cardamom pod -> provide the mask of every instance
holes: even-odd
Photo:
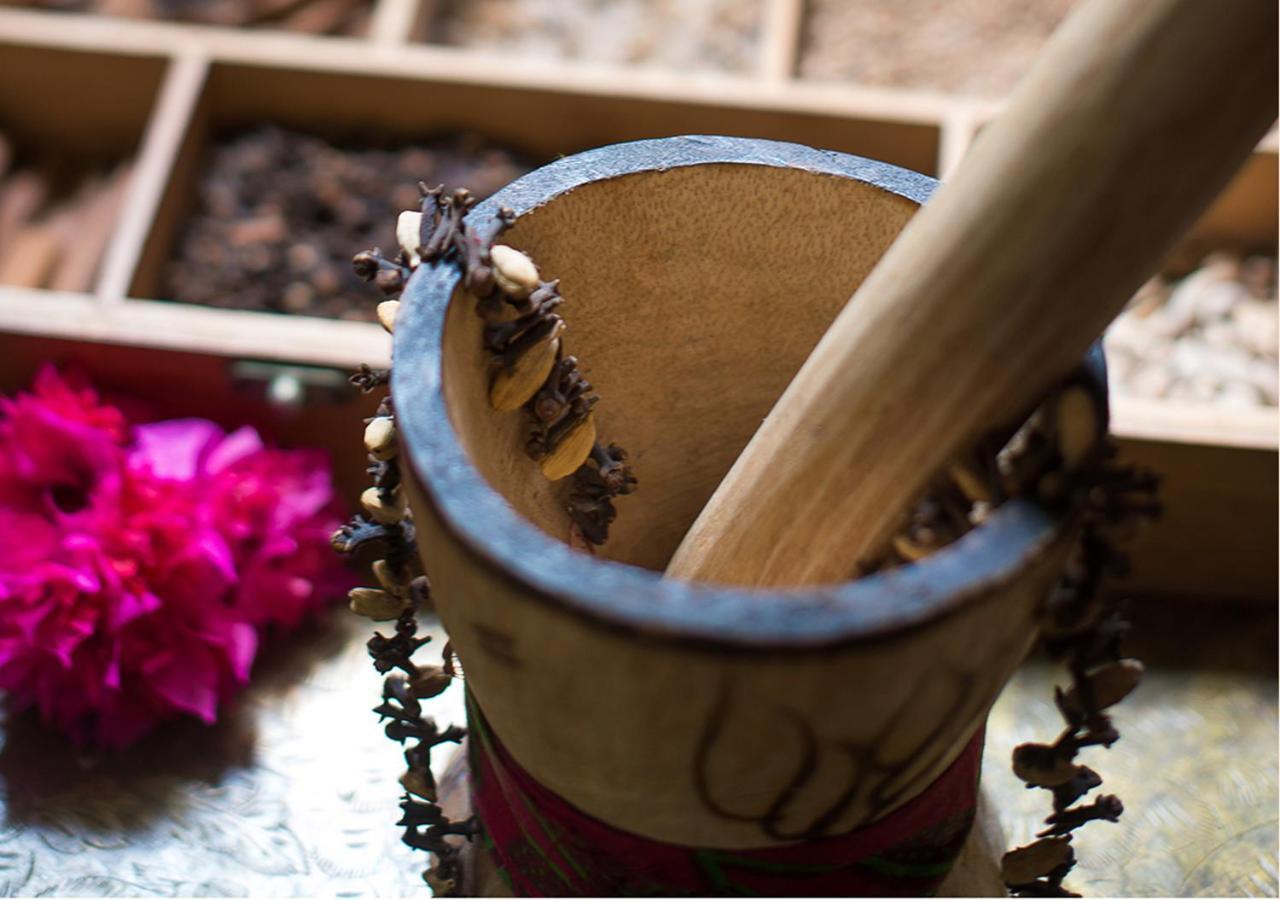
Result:
[[[539,278],[536,266],[527,255],[506,245],[494,245],[490,250],[490,254],[495,282],[503,292],[518,299],[524,299],[538,286]]]
[[[348,592],[350,611],[376,621],[387,621],[397,619],[408,606],[407,600],[376,588],[357,587]]]
[[[422,219],[422,212],[407,210],[401,212],[398,217],[395,232],[398,243],[407,255],[411,268],[420,265],[421,259],[418,251],[420,238],[420,230]]]
[[[1087,680],[1094,707],[1099,710],[1105,709],[1121,701],[1138,686],[1144,671],[1143,665],[1137,659],[1122,659],[1104,666],[1087,675]],[[1073,686],[1063,697],[1063,705],[1069,710],[1081,714],[1084,709],[1079,689]]]
[[[398,453],[397,434],[393,418],[386,416],[379,416],[371,420],[366,426],[363,439],[366,450],[376,459],[384,461],[395,457]]]
[[[906,560],[913,562],[920,560],[929,555],[935,548],[924,546],[913,541],[905,535],[899,534],[893,537],[892,544],[895,551]]]
[[[408,592],[408,586],[398,582],[396,578],[385,559],[374,560],[372,570],[375,577],[384,590],[398,597],[406,596]]]
[[[360,499],[363,507],[375,521],[384,524],[394,524],[399,522],[403,519],[405,512],[405,502],[402,490],[398,486],[393,494],[393,500],[390,504],[383,501],[380,490],[376,487],[370,487],[363,492]]]
[[[419,668],[418,673],[410,678],[409,683],[410,690],[413,696],[420,700],[436,697],[449,687],[452,681],[452,677],[444,672],[440,666],[424,666]]]
[[[1064,464],[1068,470],[1077,469],[1095,449],[1099,443],[1101,427],[1100,417],[1093,398],[1085,388],[1075,385],[1064,389],[1058,396],[1055,411],[1055,420],[1058,449]]]
[[[545,383],[556,362],[560,346],[558,335],[561,329],[557,328],[548,338],[529,348],[518,357],[510,369],[502,368],[495,373],[490,388],[489,399],[494,409],[501,411],[511,411],[519,408],[536,394]]]
[[[1078,774],[1079,767],[1061,755],[1052,746],[1041,744],[1021,744],[1014,749],[1012,759],[1012,767],[1016,776],[1029,785],[1050,788],[1065,784]]]
[[[571,475],[587,460],[595,443],[597,434],[593,415],[589,415],[565,434],[554,449],[541,459],[540,465],[543,475],[550,480],[555,481]]]
[[[393,333],[396,318],[400,305],[400,301],[394,300],[387,300],[378,304],[376,308],[376,314],[379,322],[387,333]]]
[[[1008,885],[1018,885],[1027,884],[1050,873],[1072,859],[1073,851],[1070,838],[1061,836],[1044,838],[1024,847],[1013,850],[1005,854],[1001,862],[1001,871],[1004,882]]]
[[[985,480],[966,463],[955,462],[948,467],[948,474],[951,479],[971,503],[985,502],[989,504],[992,500],[992,494]]]

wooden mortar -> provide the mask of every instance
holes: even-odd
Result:
[[[472,211],[469,221],[485,235],[499,206],[513,207],[519,219],[502,240],[531,254],[546,278],[561,278],[566,350],[578,357],[602,398],[595,413],[601,439],[624,445],[639,481],[637,493],[620,499],[610,541],[595,556],[569,547],[564,482],[548,482],[523,450],[528,425],[523,412],[497,413],[488,402],[489,367],[474,299],[460,291],[455,266],[421,267],[409,283],[397,321],[392,389],[420,552],[433,584],[436,607],[466,672],[466,685],[490,726],[523,768],[579,809],[619,829],[666,842],[710,848],[755,848],[843,833],[883,816],[916,795],[949,765],[984,722],[989,708],[1033,641],[1040,602],[1062,571],[1072,529],[1029,501],[1010,501],[965,538],[920,563],[847,583],[800,589],[752,590],[662,579],[662,568],[705,502],[838,311],[936,185],[932,179],[888,164],[771,141],[694,136],[611,146],[562,159],[517,181]],[[800,775],[800,787],[774,818],[760,814]],[[805,761],[808,741],[817,747],[816,763]]]

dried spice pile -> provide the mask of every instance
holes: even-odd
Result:
[[[1105,335],[1112,382],[1117,393],[1190,402],[1207,402],[1240,407],[1276,406],[1278,391],[1278,347],[1277,260],[1273,257],[1257,256],[1245,258],[1224,252],[1207,255],[1194,271],[1179,279],[1159,275],[1147,283]]]
[[[745,72],[754,69],[763,7],[760,0],[566,0],[443,0],[434,19],[427,25],[425,40],[475,49],[517,53],[557,59],[569,58],[599,62],[652,64],[676,69]]]
[[[130,18],[159,19],[229,27],[270,27],[317,34],[357,35],[365,32],[373,7],[373,0],[0,0],[0,6],[17,6],[118,16]]]
[[[417,178],[470,183],[480,197],[493,192],[532,167],[522,158],[473,135],[451,135],[409,146],[339,147],[312,135],[265,126],[227,138],[213,147],[199,184],[197,206],[179,239],[174,259],[163,271],[162,298],[215,306],[372,321],[374,312],[360,299],[366,288],[350,270],[350,247],[364,245],[395,247],[394,223],[399,210],[418,206]]]
[[[849,80],[868,85],[902,87],[999,98],[1007,94],[1030,67],[1034,56],[1077,0],[809,0],[802,33],[799,72],[805,78]]]

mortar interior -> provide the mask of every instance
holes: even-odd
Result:
[[[565,352],[575,355],[601,398],[595,412],[600,441],[625,447],[640,486],[617,501],[618,517],[599,556],[660,571],[712,492],[822,334],[917,208],[914,202],[861,181],[793,168],[723,163],[624,175],[579,186],[527,212],[501,240],[532,255],[544,279],[560,278]],[[487,398],[491,368],[473,298],[458,288],[450,301],[444,332],[443,389],[452,424],[476,469],[520,514],[557,540],[568,541],[569,521],[564,509],[567,481],[549,483],[523,449],[529,425],[524,412],[493,411]]]

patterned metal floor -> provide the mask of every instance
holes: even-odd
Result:
[[[236,714],[213,728],[180,727],[158,734],[121,761],[79,759],[64,743],[26,720],[6,728],[0,754],[0,789],[6,812],[0,839],[0,895],[176,896],[429,895],[419,878],[422,860],[399,844],[394,826],[401,759],[370,713],[380,685],[363,652],[366,624],[339,610],[328,625],[267,653]],[[1070,883],[1087,895],[1277,895],[1277,733],[1276,618],[1273,610],[1227,611],[1204,605],[1182,609],[1145,608],[1140,611],[1141,653],[1153,664],[1143,687],[1119,709],[1123,740],[1110,751],[1093,750],[1089,761],[1130,809],[1119,824],[1091,824],[1078,838],[1082,863]],[[1049,700],[1053,670],[1034,659],[1025,666],[993,710],[983,777],[1011,840],[1025,840],[1046,811],[1044,792],[1023,790],[1006,767],[1013,744],[1054,735],[1058,724]],[[432,711],[444,722],[461,719],[461,691],[448,691]]]
[[[1135,629],[1129,648],[1149,666],[1140,688],[1113,711],[1122,739],[1109,750],[1091,748],[1081,758],[1105,778],[1101,791],[1118,794],[1127,808],[1119,823],[1094,822],[1078,831],[1075,841],[1081,862],[1067,884],[1087,896],[1277,896],[1278,830],[1277,620],[1274,609],[1224,609],[1201,605],[1144,605],[1134,611]],[[992,710],[982,781],[997,803],[1008,841],[1019,844],[1029,841],[1049,806],[1046,791],[1024,789],[1008,769],[1011,749],[1020,742],[1053,738],[1062,723],[1049,700],[1057,670],[1041,660],[1027,662]]]

